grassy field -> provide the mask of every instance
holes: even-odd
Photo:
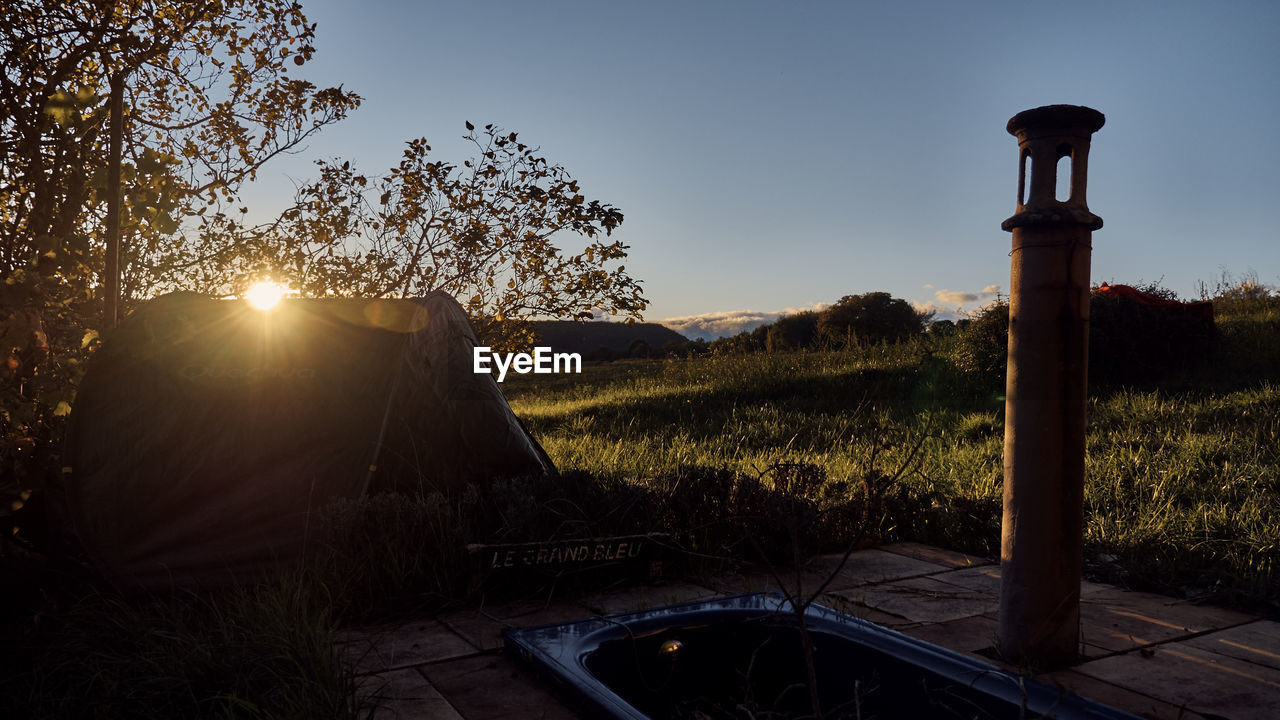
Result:
[[[1003,398],[998,383],[960,373],[951,361],[955,340],[925,338],[917,343],[836,353],[768,354],[622,362],[588,366],[581,376],[519,376],[505,383],[509,400],[560,468],[640,484],[696,468],[720,468],[755,477],[777,462],[804,462],[820,466],[834,483],[908,467],[900,482],[915,502],[881,529],[883,539],[916,539],[958,549],[995,554],[999,546]],[[1087,567],[1098,578],[1175,595],[1217,600],[1269,612],[1280,611],[1280,380],[1272,381],[1280,323],[1274,304],[1221,317],[1227,359],[1206,374],[1161,387],[1096,389],[1091,395],[1088,418],[1085,536]]]

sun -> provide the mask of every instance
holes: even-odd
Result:
[[[246,292],[244,296],[251,306],[262,311],[267,311],[275,308],[284,297],[292,291],[285,285],[271,281],[261,281],[251,286]]]

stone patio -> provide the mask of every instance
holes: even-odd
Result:
[[[441,720],[574,719],[582,717],[546,684],[502,653],[502,630],[630,611],[737,593],[779,589],[770,572],[718,576],[699,585],[683,582],[660,583],[543,604],[519,604],[460,611],[399,625],[342,631],[339,646],[358,676],[359,689],[366,702],[362,717],[372,720]],[[1147,718],[1199,720],[1272,720],[1280,717],[1280,623],[1217,607],[1192,605],[1175,599],[1086,582],[1082,584],[1082,645],[1086,659],[1072,668],[1038,676],[1040,680]],[[825,590],[823,604],[988,662],[997,630],[999,566],[993,561],[910,542],[855,552]],[[842,559],[839,555],[814,558],[798,575],[806,591],[814,591]],[[787,582],[794,583],[797,573],[789,572]]]

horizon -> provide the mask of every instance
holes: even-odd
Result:
[[[442,159],[461,163],[463,121],[513,130],[579,179],[586,197],[617,206],[626,218],[613,236],[631,247],[625,264],[651,301],[643,321],[707,323],[734,315],[770,317],[834,302],[843,296],[881,290],[945,317],[977,309],[1009,283],[1009,236],[999,224],[1015,211],[1018,150],[1004,124],[1019,111],[1048,104],[1086,104],[1107,116],[1090,155],[1089,208],[1107,223],[1094,236],[1092,283],[1161,283],[1186,299],[1197,299],[1197,282],[1212,283],[1225,272],[1274,285],[1279,281],[1280,180],[1266,162],[1280,157],[1280,140],[1268,121],[1280,112],[1280,94],[1268,71],[1280,65],[1280,7],[1258,1],[1221,6],[1180,3],[1149,8],[1093,2],[1059,10],[1002,3],[973,7],[931,2],[892,7],[815,3],[786,8],[762,3],[610,6],[568,2],[439,7],[391,1],[362,7],[326,0],[303,4],[317,31],[316,54],[300,74],[320,86],[343,84],[366,99],[353,116],[319,134],[304,152],[269,163],[243,195],[256,217],[278,211],[296,183],[314,177],[314,159],[349,158],[364,174],[381,175],[398,160],[405,140],[425,136]]]

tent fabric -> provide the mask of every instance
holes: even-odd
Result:
[[[332,500],[391,490],[414,492],[446,491],[484,478],[555,472],[548,457],[517,421],[492,376],[473,373],[472,352],[478,341],[465,312],[449,295],[439,292],[417,299],[296,299],[265,313],[245,303],[188,294],[167,295],[148,302],[129,316],[90,360],[67,426],[62,484],[52,498],[62,506],[54,516],[100,570],[118,584],[146,587],[199,585],[252,578],[302,550],[318,511]]]
[[[1184,311],[1209,322],[1213,322],[1214,318],[1213,304],[1209,301],[1200,301],[1186,303],[1168,299],[1142,292],[1130,286],[1124,285],[1110,285],[1104,281],[1097,290],[1107,297],[1129,299],[1145,305]]]

